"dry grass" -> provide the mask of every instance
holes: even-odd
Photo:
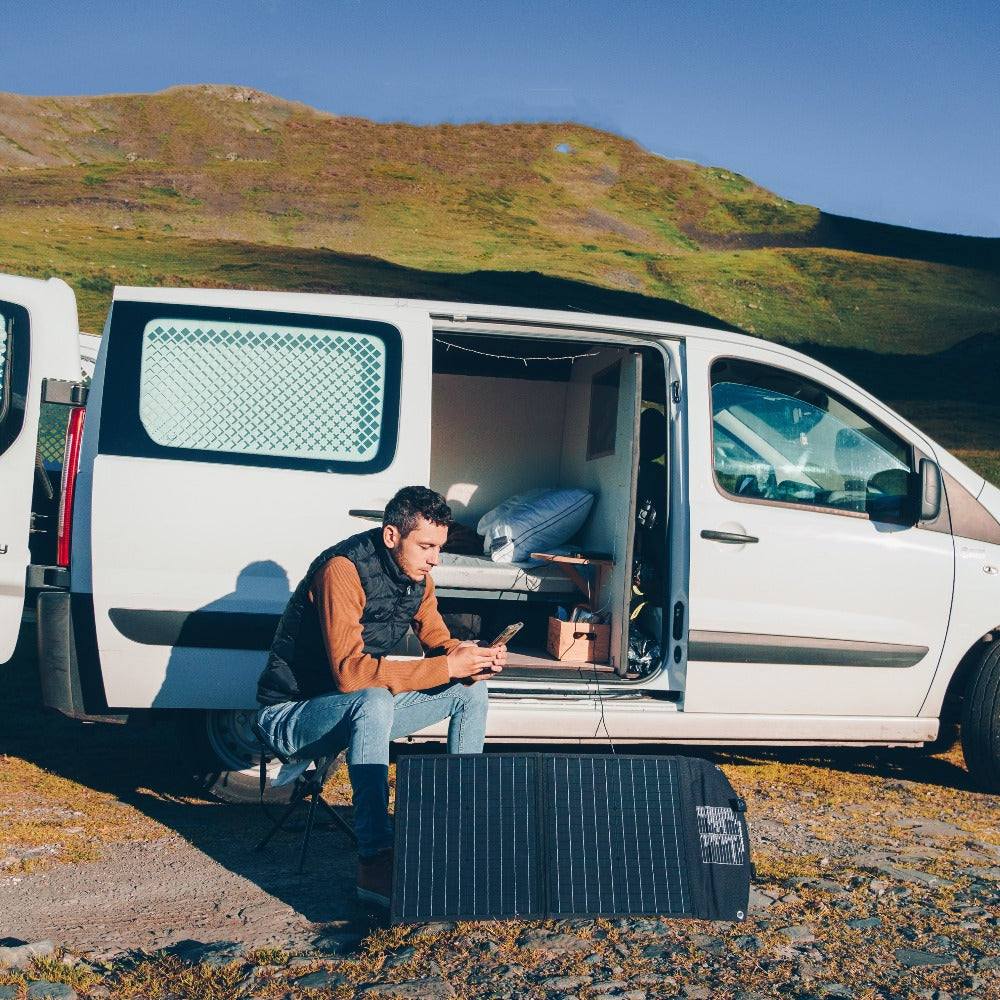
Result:
[[[75,863],[97,860],[105,846],[130,840],[155,839],[168,832],[139,811],[118,801],[114,795],[97,791],[9,755],[4,755],[0,760],[0,850],[5,855],[0,862],[0,871],[9,874],[37,871],[58,863]]]

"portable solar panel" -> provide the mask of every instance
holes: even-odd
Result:
[[[526,918],[642,914],[733,920],[745,919],[751,867],[743,804],[720,769],[698,758],[538,754],[404,756],[396,764],[395,855],[392,919],[396,922],[489,918]]]

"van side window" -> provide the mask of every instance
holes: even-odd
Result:
[[[746,499],[786,503],[867,514],[878,520],[909,520],[912,460],[911,449],[905,442],[857,408],[818,384],[789,371],[735,359],[720,359],[712,365],[713,454],[715,478],[721,490]]]
[[[618,408],[622,366],[620,360],[593,375],[591,382],[591,389],[586,459],[590,460],[615,454],[616,447]]]
[[[402,364],[402,334],[395,325],[377,320],[255,309],[125,300],[113,303],[108,325],[98,453],[128,457],[363,475],[379,473],[392,465],[397,448]]]

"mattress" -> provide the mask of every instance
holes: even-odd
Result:
[[[555,564],[505,563],[494,562],[485,555],[461,555],[443,552],[440,557],[440,562],[431,573],[437,590],[480,590],[534,593],[571,594],[576,592],[574,586]]]

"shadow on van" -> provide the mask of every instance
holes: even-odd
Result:
[[[154,708],[172,708],[192,703],[211,704],[233,687],[234,672],[246,675],[243,680],[251,694],[249,708],[253,703],[253,691],[279,620],[291,593],[287,571],[273,560],[261,560],[249,564],[239,573],[234,590],[187,615],[175,612],[159,612],[163,634],[155,636],[157,643],[173,647],[162,684],[152,703]]]

